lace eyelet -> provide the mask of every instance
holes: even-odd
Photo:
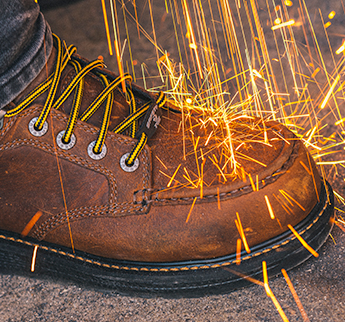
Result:
[[[120,159],[120,165],[123,171],[124,170],[126,172],[134,172],[139,166],[139,158],[135,159],[134,164],[132,166],[128,166],[126,163],[126,160],[130,154],[131,153],[125,153]]]
[[[107,148],[105,144],[103,144],[102,151],[98,154],[94,153],[94,151],[93,151],[96,141],[92,141],[88,146],[87,150],[89,157],[95,160],[100,160],[105,157],[105,156],[107,152]]]
[[[48,125],[47,121],[45,121],[41,130],[39,130],[35,129],[35,123],[37,122],[38,118],[39,117],[34,117],[29,123],[28,127],[29,131],[33,136],[40,137],[46,134],[48,130]]]
[[[64,143],[62,139],[65,133],[64,129],[63,131],[59,132],[56,138],[56,142],[59,147],[64,150],[68,150],[72,148],[75,144],[76,142],[76,138],[74,134],[72,134],[72,135],[69,142],[68,143]]]

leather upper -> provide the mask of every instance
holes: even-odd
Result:
[[[69,247],[72,239],[75,248],[96,255],[118,259],[149,262],[167,262],[218,257],[236,252],[236,241],[240,237],[235,221],[238,212],[250,247],[276,236],[287,230],[287,224],[295,225],[305,218],[317,202],[322,183],[312,159],[300,141],[285,127],[275,122],[263,123],[256,119],[247,118],[227,124],[231,134],[224,130],[224,124],[212,122],[204,112],[186,110],[180,113],[164,109],[161,125],[139,156],[139,168],[133,172],[125,172],[120,165],[120,158],[132,149],[137,141],[125,135],[108,132],[106,139],[107,154],[102,160],[92,160],[86,151],[89,143],[96,139],[102,117],[101,109],[87,123],[78,121],[75,129],[76,145],[69,150],[60,149],[56,143],[56,134],[65,129],[72,98],[67,99],[59,110],[52,110],[48,118],[48,131],[44,136],[36,137],[29,132],[28,125],[32,118],[39,115],[44,101],[44,95],[18,115],[6,119],[0,137],[0,229],[20,233],[39,209],[43,214],[29,233],[30,237]],[[125,97],[119,88],[115,93],[115,100],[111,118],[110,129],[120,123],[129,113]],[[85,87],[81,110],[85,110],[102,89],[102,84],[93,74],[85,77]],[[60,91],[70,82],[75,72],[68,67],[62,76]],[[233,149],[237,161],[235,174],[229,148]],[[137,97],[137,103],[140,107],[145,101],[145,96]],[[270,214],[267,199],[274,212],[274,220]],[[232,146],[228,141],[231,137]]]

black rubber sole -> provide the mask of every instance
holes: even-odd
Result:
[[[73,253],[70,249],[28,238],[23,238],[19,235],[0,230],[0,272],[6,274],[16,274],[33,277],[53,279],[55,281],[71,282],[81,286],[85,286],[104,291],[112,291],[128,295],[150,297],[160,296],[172,298],[181,297],[197,297],[206,295],[226,293],[251,284],[247,277],[262,281],[262,261],[266,261],[269,277],[280,275],[282,268],[288,270],[302,263],[312,255],[295,237],[290,231],[276,237],[252,248],[250,254],[243,252],[241,256],[242,260],[240,265],[236,265],[236,254],[208,260],[178,262],[172,263],[151,263],[119,261],[90,255],[79,251]],[[320,201],[303,221],[294,227],[303,238],[313,249],[318,250],[327,238],[333,226],[334,218],[333,192],[329,184],[327,190],[323,186],[320,196]],[[37,252],[34,272],[30,271],[33,252],[36,246]]]

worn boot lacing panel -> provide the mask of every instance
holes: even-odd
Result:
[[[128,167],[132,166],[142,150],[150,136],[147,132],[138,130],[138,120],[152,110],[153,103],[158,108],[162,108],[166,102],[166,98],[163,92],[160,92],[154,103],[150,101],[146,103],[141,107],[137,108],[134,95],[130,86],[132,78],[129,74],[125,74],[110,82],[105,74],[98,70],[92,72],[99,77],[104,86],[103,90],[84,112],[79,118],[79,114],[83,93],[85,75],[95,69],[104,67],[103,60],[95,60],[82,67],[79,61],[72,56],[76,51],[76,47],[73,45],[69,46],[66,51],[63,50],[61,40],[55,35],[53,35],[55,45],[57,49],[57,56],[55,70],[46,81],[42,83],[29,93],[25,99],[16,107],[6,112],[5,117],[11,117],[21,112],[27,107],[37,98],[49,89],[48,95],[42,110],[34,125],[35,131],[42,131],[51,108],[58,109],[75,89],[71,112],[70,113],[66,128],[61,139],[64,144],[68,144],[71,140],[77,119],[87,122],[98,109],[104,101],[106,101],[101,125],[98,137],[93,146],[93,154],[100,155],[103,149],[110,121],[110,117],[113,105],[114,97],[113,91],[123,82],[126,82],[126,98],[130,108],[130,115],[122,122],[111,131],[117,133],[122,133],[129,128],[129,135],[133,138],[139,139],[132,150],[128,155],[125,162]],[[76,73],[74,78],[60,96],[56,97],[57,90],[61,74],[68,63],[72,65]]]

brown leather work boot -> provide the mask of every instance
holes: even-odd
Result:
[[[119,77],[104,69],[101,61],[87,62],[73,53],[74,47],[69,47],[69,53],[63,52],[60,40],[55,36],[55,51],[41,75],[13,102],[7,106],[0,137],[0,272],[51,278],[134,295],[174,297],[224,293],[249,283],[247,277],[262,280],[262,261],[266,262],[270,276],[278,275],[282,268],[289,269],[303,262],[324,243],[333,225],[333,197],[331,187],[319,176],[314,162],[302,143],[285,127],[275,122],[265,122],[246,116],[229,119],[224,115],[202,110],[169,107],[163,94],[154,95],[132,84],[130,76]]]

